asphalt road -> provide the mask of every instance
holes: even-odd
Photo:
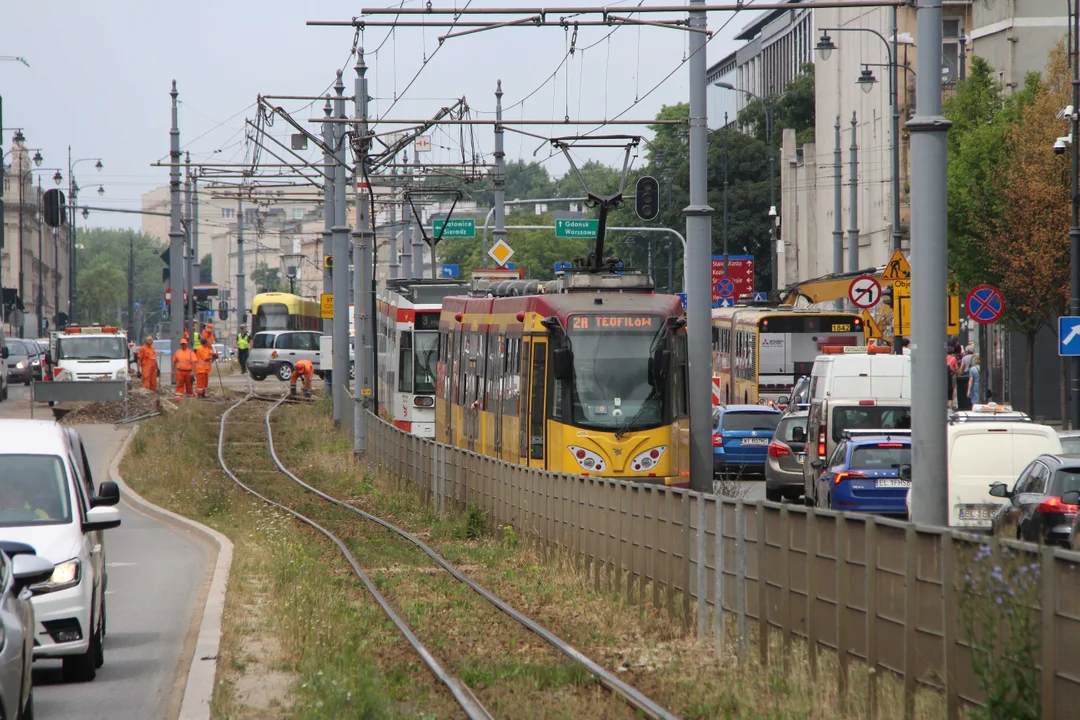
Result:
[[[34,664],[35,712],[38,720],[65,718],[82,720],[115,719],[134,720],[166,718],[177,714],[192,645],[185,648],[199,596],[209,580],[211,550],[184,531],[143,515],[123,501],[119,507],[123,525],[106,533],[108,588],[106,592],[107,634],[104,642],[105,664],[91,683],[66,684],[61,681],[60,661],[42,660]],[[95,484],[109,479],[109,467],[128,430],[115,430],[112,425],[78,425],[90,457]],[[0,417],[30,417],[29,388],[11,386],[8,401],[0,403]],[[34,415],[42,420],[52,417],[47,406],[38,405]]]

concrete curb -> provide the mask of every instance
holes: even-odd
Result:
[[[206,526],[157,506],[144,499],[124,483],[118,468],[138,430],[137,425],[127,437],[110,465],[110,477],[122,490],[125,500],[136,506],[140,511],[169,523],[186,527],[216,547],[218,551],[211,582],[206,599],[182,698],[179,720],[209,720],[221,635],[221,624],[234,545],[226,536]]]

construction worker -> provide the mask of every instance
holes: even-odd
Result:
[[[140,347],[137,353],[137,363],[139,367],[139,373],[142,380],[142,388],[157,392],[159,370],[157,362],[156,352],[153,346],[153,337],[148,335],[145,340],[144,344]]]
[[[290,396],[296,396],[296,386],[298,379],[303,379],[303,387],[302,391],[305,398],[310,398],[312,393],[312,380],[314,373],[314,367],[310,360],[300,359],[295,365],[289,380],[290,386]]]
[[[219,356],[214,352],[212,344],[204,340],[202,344],[195,350],[195,362],[194,364],[196,376],[195,390],[196,396],[202,399],[206,397],[207,390],[209,383],[209,375],[212,369],[212,362]]]
[[[183,396],[193,396],[192,375],[195,367],[196,357],[194,352],[189,348],[187,337],[180,340],[180,348],[172,360],[172,366],[175,373],[175,399],[179,402]]]
[[[240,364],[241,373],[247,373],[246,366],[250,349],[251,339],[250,335],[246,330],[246,326],[241,325],[234,346],[237,351],[239,364]]]
[[[201,342],[212,347],[216,340],[212,322],[206,322],[201,333]]]

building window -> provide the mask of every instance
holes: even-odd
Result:
[[[948,18],[943,20],[942,31],[943,38],[942,49],[942,82],[947,83],[955,82],[959,76],[959,60],[960,46],[959,42],[960,28],[960,20],[956,18]]]
[[[235,210],[228,208],[222,208],[222,217],[226,219],[231,219],[235,217]]]
[[[305,212],[303,209],[293,209],[293,220],[301,220],[304,218]]]

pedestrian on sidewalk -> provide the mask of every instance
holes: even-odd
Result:
[[[193,395],[192,374],[195,367],[196,358],[194,351],[190,350],[187,338],[182,338],[180,344],[180,348],[172,358],[172,366],[175,373],[175,399],[178,403],[182,397]]]
[[[969,407],[980,402],[981,397],[980,392],[980,356],[976,353],[971,354],[972,360],[969,365],[968,372],[969,384],[968,391]]]

